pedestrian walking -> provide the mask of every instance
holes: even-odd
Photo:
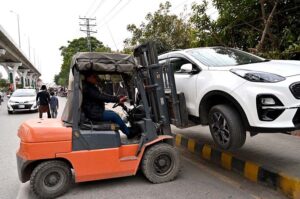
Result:
[[[53,91],[49,94],[51,95],[50,100],[50,104],[51,114],[52,118],[56,118],[57,116],[57,111],[59,107],[59,105],[58,98],[56,97],[54,92]]]
[[[49,108],[50,96],[45,85],[44,84],[41,88],[41,90],[37,95],[36,100],[39,105],[39,118],[42,118],[43,113],[46,112],[47,112],[48,119],[49,118],[51,118],[51,116]]]

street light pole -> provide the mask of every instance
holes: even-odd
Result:
[[[16,13],[17,18],[18,32],[19,46],[20,50],[21,48],[21,44],[20,31],[19,15],[19,14],[11,10],[10,12],[14,13],[15,15]]]
[[[31,59],[30,54],[30,39],[28,35],[28,48],[29,60]]]

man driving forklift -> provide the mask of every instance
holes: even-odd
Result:
[[[107,122],[111,122],[115,123],[119,125],[121,131],[126,135],[128,139],[135,137],[136,133],[128,128],[124,122],[118,114],[111,110],[105,110],[105,103],[116,103],[123,104],[127,100],[127,96],[115,96],[109,95],[101,91],[100,90],[97,85],[100,80],[98,76],[92,72],[88,72],[84,73],[85,79],[83,86],[83,101],[82,105],[84,114],[89,120],[98,122],[101,121]]]

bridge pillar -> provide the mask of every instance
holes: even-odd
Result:
[[[16,75],[18,71],[18,69],[22,64],[23,63],[18,63],[9,62],[5,63],[0,63],[4,68],[8,74],[10,81],[11,84],[13,84],[13,88],[12,88],[14,92],[16,89],[16,80],[15,82]],[[9,68],[10,66],[11,68],[11,69]]]
[[[27,69],[23,69],[25,70],[19,70],[19,74],[21,78],[22,86],[24,89],[26,86],[26,81],[27,73],[31,70]]]
[[[31,88],[33,87],[33,77],[34,73],[30,73],[28,76],[29,84],[28,86]]]
[[[33,78],[34,84],[34,88],[36,89],[37,88],[37,84],[38,76],[36,73]]]

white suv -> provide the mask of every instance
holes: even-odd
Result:
[[[289,132],[300,128],[300,61],[274,60],[267,60],[246,52],[230,48],[220,47],[207,47],[173,51],[159,56],[159,63],[168,65],[173,68],[175,76],[176,86],[178,92],[183,92],[185,96],[188,113],[191,119],[197,120],[201,125],[209,125],[212,136],[217,146],[223,149],[231,150],[239,148],[245,143],[246,135],[246,131],[250,132],[252,136],[260,132]]]

